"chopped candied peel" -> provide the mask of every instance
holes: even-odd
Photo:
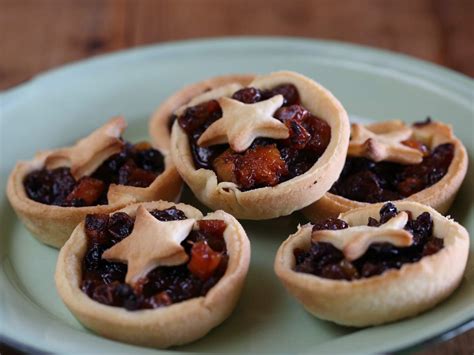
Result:
[[[259,186],[272,186],[277,185],[281,176],[287,174],[287,167],[285,162],[281,157],[280,153],[274,144],[267,146],[259,146],[249,149],[243,154],[236,153],[229,149],[216,158],[214,162],[214,168],[218,177],[219,181],[228,181],[233,182],[243,189],[250,189]]]
[[[88,177],[82,177],[77,183],[73,190],[68,195],[65,200],[74,205],[82,205],[86,206],[91,205],[97,200],[99,199],[105,188],[104,182],[100,180]]]
[[[219,265],[222,257],[221,253],[215,252],[206,242],[200,241],[193,245],[191,252],[191,258],[187,266],[191,272],[199,278],[205,280],[209,278],[215,271]]]

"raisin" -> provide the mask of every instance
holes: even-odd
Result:
[[[292,84],[282,84],[270,90],[266,90],[262,92],[263,99],[268,99],[274,96],[278,95],[282,95],[284,99],[283,106],[288,106],[300,103],[299,102],[299,94],[297,88]]]
[[[380,226],[380,222],[374,218],[370,217],[368,219],[368,224],[366,225],[374,227],[378,227]]]
[[[300,264],[304,261],[306,254],[306,253],[303,249],[299,248],[295,248],[294,253],[293,251],[296,262],[296,264]]]
[[[120,263],[108,262],[103,259],[100,273],[101,271],[101,277],[104,283],[107,284],[111,283],[115,281],[124,282],[127,271],[127,265]]]
[[[85,231],[87,236],[91,242],[99,244],[103,244],[107,242],[106,231],[108,223],[109,218],[107,214],[87,214],[85,220]]]
[[[197,140],[198,140],[203,131],[204,130],[200,130],[193,133],[189,140],[193,157],[194,164],[197,169],[201,168],[208,169],[212,169],[212,163],[216,156],[217,156],[226,149],[226,145],[215,145],[208,147],[202,147],[197,144]]]
[[[423,121],[419,121],[414,123],[413,126],[417,127],[421,127],[432,123],[432,120],[430,116],[427,116],[425,120]]]
[[[387,269],[386,265],[384,263],[380,263],[376,264],[377,263],[365,262],[362,267],[361,274],[364,277],[369,277],[381,274]]]
[[[397,187],[398,191],[402,196],[407,197],[411,195],[424,189],[426,185],[424,179],[417,177],[408,177],[397,184]]]
[[[88,250],[85,256],[84,260],[84,264],[85,270],[90,271],[98,271],[101,266],[102,260],[102,255],[106,248],[105,247],[98,244],[92,244],[92,245]]]
[[[319,275],[325,278],[336,279],[351,280],[359,278],[358,270],[347,260],[343,259],[339,263],[326,265],[321,268]]]
[[[127,214],[123,212],[116,212],[110,216],[107,229],[115,243],[120,241],[126,237],[132,232],[134,224],[134,220]]]
[[[102,163],[95,171],[91,176],[92,177],[103,181],[107,184],[115,183],[117,184],[119,183],[118,178],[119,170],[125,163],[128,159],[131,149],[129,145],[125,145],[121,152],[115,154],[111,156]]]
[[[303,174],[309,170],[316,162],[319,157],[313,154],[308,154],[307,152],[295,149],[291,147],[281,147],[280,152],[281,156],[287,165],[288,173],[287,175],[282,175],[280,181],[292,178]]]
[[[394,217],[398,214],[398,211],[396,207],[393,203],[385,203],[380,210],[380,223],[383,224],[387,222],[389,220]]]
[[[81,285],[81,290],[85,293],[90,297],[92,297],[95,287],[96,289],[97,283],[97,282],[91,279],[84,279]]]
[[[154,149],[150,148],[149,149],[139,150],[136,153],[136,161],[139,168],[156,173],[163,172],[165,167],[164,164],[164,158],[162,154],[158,151]]]
[[[305,129],[303,125],[294,120],[290,120],[285,123],[289,131],[289,138],[284,141],[286,145],[290,146],[294,149],[299,150],[304,149],[307,145],[312,139],[310,133]]]
[[[66,198],[73,189],[76,182],[74,178],[71,174],[69,168],[55,168],[57,169],[50,170],[44,169],[31,172],[25,178],[24,182],[25,190],[29,198],[40,203],[51,205],[61,205],[65,202]]]
[[[100,303],[107,305],[113,306],[117,306],[117,304],[115,298],[115,290],[116,284],[104,284],[96,287],[93,292],[92,297],[94,300]]]
[[[311,139],[308,143],[306,149],[308,149],[314,153],[320,156],[323,154],[329,144],[331,137],[331,129],[328,123],[314,116],[310,116],[304,120],[303,125],[309,133],[311,135]]]
[[[219,104],[216,100],[210,100],[212,101],[205,102],[192,107],[188,107],[182,115],[178,117],[178,123],[183,130],[189,134],[193,133],[197,129],[201,127],[205,124],[212,120],[216,120],[222,116],[222,111]]]
[[[260,90],[252,87],[248,87],[237,91],[232,95],[232,98],[236,100],[244,103],[249,104],[255,103],[260,101],[262,97]]]
[[[313,225],[313,231],[324,230],[336,230],[345,229],[349,227],[347,223],[343,220],[335,218],[330,218],[324,221],[320,222],[319,222]]]
[[[371,171],[365,170],[346,177],[341,183],[337,185],[338,191],[341,195],[350,199],[358,201],[375,202],[379,202],[379,196],[381,195],[382,191],[379,180],[375,174]]]
[[[275,112],[274,117],[285,123],[289,121],[293,121],[302,122],[303,120],[311,115],[306,109],[299,105],[293,105],[286,107],[282,107],[280,108]]]
[[[170,208],[162,210],[155,209],[149,212],[155,217],[155,218],[161,221],[166,221],[183,220],[187,219],[187,218],[184,212],[174,207],[170,207]]]
[[[128,310],[136,310],[140,308],[141,302],[140,298],[136,295],[131,287],[127,284],[120,284],[115,287],[114,293],[114,297],[116,300],[116,302]]]
[[[444,243],[443,239],[439,238],[433,237],[423,246],[422,256],[428,256],[436,253],[443,248],[444,244]]]
[[[408,225],[409,230],[413,235],[414,239],[413,244],[417,245],[425,241],[432,235],[433,225],[432,221],[431,216],[428,212],[424,212],[418,216],[416,220],[412,220]]]

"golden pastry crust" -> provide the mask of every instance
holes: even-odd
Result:
[[[468,165],[468,158],[466,150],[463,144],[453,133],[451,126],[440,122],[432,122],[425,125],[419,126],[413,126],[413,138],[424,143],[431,149],[443,143],[452,143],[454,146],[454,154],[453,159],[446,174],[441,180],[429,187],[407,197],[402,201],[412,201],[427,205],[432,207],[444,215],[448,211],[462,183],[466,174]],[[336,216],[341,213],[354,209],[371,205],[372,204],[368,203],[351,200],[341,196],[327,192],[321,199],[310,205],[303,210],[304,215],[311,221],[316,221]],[[400,125],[405,126],[404,122],[396,120],[367,125],[367,128],[374,132],[385,132],[388,127],[393,127],[393,125]]]
[[[326,150],[313,167],[305,173],[287,181],[272,187],[266,187],[243,192],[232,182],[218,182],[216,174],[212,170],[204,169],[195,170],[187,135],[175,121],[173,126],[171,140],[171,154],[174,162],[180,174],[198,199],[212,209],[223,209],[238,218],[255,220],[268,219],[289,214],[306,206],[318,199],[329,189],[336,180],[342,169],[347,149],[350,129],[347,114],[337,99],[327,90],[312,80],[294,72],[283,71],[261,76],[255,76],[251,82],[251,76],[234,76],[213,78],[206,81],[184,88],[167,100],[156,112],[150,125],[152,137],[160,138],[154,132],[157,127],[162,127],[176,110],[193,98],[210,88],[215,88],[237,82],[243,86],[251,86],[263,89],[269,89],[285,83],[292,83],[297,87],[302,104],[313,114],[324,119],[331,126],[331,140]]]
[[[143,188],[121,185],[111,185],[108,192],[109,204],[104,205],[81,207],[65,207],[42,204],[31,199],[27,196],[23,183],[26,176],[31,172],[45,167],[46,160],[56,152],[64,150],[64,148],[38,153],[32,160],[18,162],[9,177],[7,184],[7,196],[17,215],[31,233],[39,240],[48,245],[59,248],[64,244],[78,223],[82,221],[88,213],[107,213],[121,208],[130,203],[160,199],[174,201],[178,199],[181,193],[182,181],[170,157],[165,155],[165,169],[152,183],[148,188]]]
[[[309,224],[302,227],[282,244],[277,253],[274,266],[275,272],[289,292],[299,300],[309,312],[318,317],[344,325],[360,327],[385,323],[416,315],[431,308],[449,296],[457,287],[461,281],[466,264],[469,250],[469,235],[465,228],[431,208],[412,201],[394,202],[399,211],[411,211],[414,217],[426,211],[431,214],[433,221],[433,233],[436,237],[444,239],[444,248],[434,254],[424,257],[419,262],[404,264],[399,270],[395,269],[387,270],[381,275],[350,281],[333,280],[294,271],[295,263],[293,252],[295,248],[309,248],[313,226]],[[338,217],[345,220],[351,225],[366,225],[369,217],[377,217],[382,203],[356,209],[342,214]]]
[[[213,212],[203,218],[200,211],[188,205],[161,201],[130,205],[121,210],[133,216],[139,205],[143,205],[147,210],[168,208],[174,206],[184,212],[188,218],[203,219],[216,219],[223,220],[228,224],[224,234],[229,260],[226,272],[204,297],[199,297],[160,308],[148,310],[128,311],[123,308],[104,305],[91,299],[80,289],[82,261],[87,247],[87,242],[84,230],[84,223],[79,224],[68,241],[61,250],[58,259],[55,277],[58,293],[66,305],[82,324],[105,337],[144,346],[164,348],[193,341],[203,336],[229,316],[237,303],[245,280],[250,260],[250,244],[246,234],[242,227],[234,217],[222,211]]]

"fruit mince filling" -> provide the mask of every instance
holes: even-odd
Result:
[[[244,88],[237,91],[232,95],[233,99],[248,104],[259,102],[280,94],[284,97],[283,105],[275,112],[274,117],[282,122],[288,127],[290,136],[286,139],[279,139],[257,138],[246,151],[239,153],[232,150],[228,144],[215,145],[208,147],[202,147],[197,144],[198,139],[208,127],[222,116],[222,110],[216,99],[187,108],[177,119],[180,126],[188,136],[195,167],[214,170],[219,181],[232,181],[242,190],[249,190],[261,187],[273,186],[304,173],[312,167],[327,148],[331,137],[331,130],[327,122],[313,115],[301,105],[298,91],[293,84],[282,84],[270,90],[261,90],[251,87]]]
[[[204,296],[220,279],[227,269],[228,259],[226,244],[223,235],[226,225],[223,220],[198,220],[198,229],[192,231],[181,244],[189,256],[188,262],[182,265],[168,267],[160,266],[149,272],[147,276],[137,282],[133,287],[125,282],[125,278],[127,271],[127,265],[119,262],[110,262],[102,258],[103,252],[130,235],[134,226],[134,218],[123,212],[116,212],[110,216],[105,214],[91,214],[86,217],[85,226],[85,231],[87,238],[87,249],[82,264],[82,281],[81,288],[91,299],[106,305],[121,307],[131,310],[150,309],[166,306],[196,297]],[[181,210],[172,207],[164,210],[154,210],[149,212],[160,221],[183,220],[187,218]]]
[[[25,178],[23,182],[27,196],[31,199],[44,204],[68,207],[77,207],[107,204],[107,194],[110,184],[118,184],[139,187],[148,187],[164,169],[164,159],[160,152],[154,149],[146,142],[134,144],[126,143],[120,152],[108,157],[90,176],[86,176],[76,180],[72,175],[69,168],[63,167],[49,170],[45,168],[31,172]]]
[[[355,201],[372,203],[403,199],[428,187],[438,182],[446,175],[454,155],[454,144],[447,143],[436,146],[431,152],[424,143],[411,139],[401,143],[419,150],[424,154],[422,163],[407,165],[389,162],[375,162],[369,159],[363,158],[347,157],[343,170],[339,178],[329,191],[332,193]],[[414,126],[419,127],[431,123],[431,118],[421,122],[415,123]]]
[[[404,228],[413,235],[413,244],[408,247],[396,247],[388,243],[373,243],[362,257],[352,261],[345,259],[343,253],[331,244],[324,242],[311,242],[311,247],[306,251],[297,247],[294,252],[296,262],[295,271],[307,273],[330,279],[343,280],[354,280],[379,275],[390,269],[400,269],[404,264],[417,262],[423,257],[437,253],[444,245],[444,240],[433,236],[433,224],[431,216],[428,212],[421,213],[416,219],[412,219],[411,215],[408,211],[409,219]],[[379,220],[369,217],[368,226],[379,226],[398,214],[397,208],[390,202],[381,207]],[[336,230],[348,228],[347,222],[339,219],[333,218],[314,225],[312,230]]]

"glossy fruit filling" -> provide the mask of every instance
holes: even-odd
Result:
[[[198,220],[198,229],[191,232],[181,244],[189,256],[188,262],[182,265],[169,267],[158,267],[148,273],[146,277],[138,281],[133,287],[125,282],[125,278],[127,271],[127,265],[119,262],[110,262],[102,258],[103,252],[130,235],[134,226],[134,219],[124,212],[118,212],[111,215],[101,214],[87,215],[85,223],[85,231],[87,238],[87,249],[82,264],[82,281],[81,288],[91,299],[106,305],[126,308],[128,310],[151,309],[169,305],[196,297],[204,296],[220,279],[224,274],[227,268],[228,258],[226,245],[223,235],[226,225],[223,220]],[[149,212],[160,221],[183,220],[187,218],[181,210],[172,207],[164,210],[154,210]]]
[[[242,190],[249,190],[261,187],[272,186],[302,174],[309,170],[316,162],[326,149],[331,138],[331,130],[329,125],[323,120],[313,115],[301,105],[298,91],[293,84],[282,84],[270,90],[265,90],[249,87],[239,90],[232,95],[233,99],[249,104],[265,100],[280,94],[284,97],[283,105],[275,112],[274,117],[282,122],[288,127],[290,135],[288,139],[277,139],[257,138],[245,152],[238,153],[234,151],[226,144],[202,147],[197,144],[198,139],[208,127],[222,116],[222,111],[218,102],[213,100],[187,108],[182,115],[177,118],[179,125],[188,135],[195,167],[214,170],[219,181],[228,181],[233,182]]]
[[[345,259],[343,253],[331,244],[323,242],[312,242],[308,251],[298,248],[294,250],[294,254],[296,262],[295,271],[307,273],[330,279],[343,280],[354,280],[379,275],[390,269],[400,269],[404,264],[417,262],[423,257],[437,253],[444,245],[444,240],[433,236],[433,224],[431,216],[428,212],[424,212],[414,220],[408,212],[409,219],[404,228],[413,235],[413,244],[408,247],[396,247],[388,243],[373,243],[362,257],[352,261]],[[398,214],[397,208],[391,203],[387,203],[380,209],[380,219],[369,218],[368,225],[376,227],[386,222]],[[332,218],[314,225],[312,230],[336,230],[348,228],[347,223],[343,220]]]
[[[23,182],[27,196],[31,199],[44,204],[68,207],[76,207],[100,205],[107,204],[107,194],[110,184],[117,184],[141,187],[148,187],[164,169],[164,159],[160,152],[153,148],[147,143],[141,143],[134,145],[126,143],[120,152],[109,157],[89,176],[83,177],[77,180],[72,176],[69,168],[63,167],[49,170],[45,168],[31,172],[25,178]]]
[[[418,141],[410,139],[401,143],[411,147],[420,150],[424,157],[422,163],[411,165],[405,165],[389,162],[375,162],[369,159],[363,158],[347,157],[343,170],[339,178],[329,191],[332,193],[355,201],[372,203],[403,199],[424,189],[431,186],[439,181],[446,175],[454,155],[454,144],[447,143],[436,146],[431,152],[426,145]],[[423,122],[415,123],[414,126],[420,126],[430,124],[432,120],[428,119]]]

